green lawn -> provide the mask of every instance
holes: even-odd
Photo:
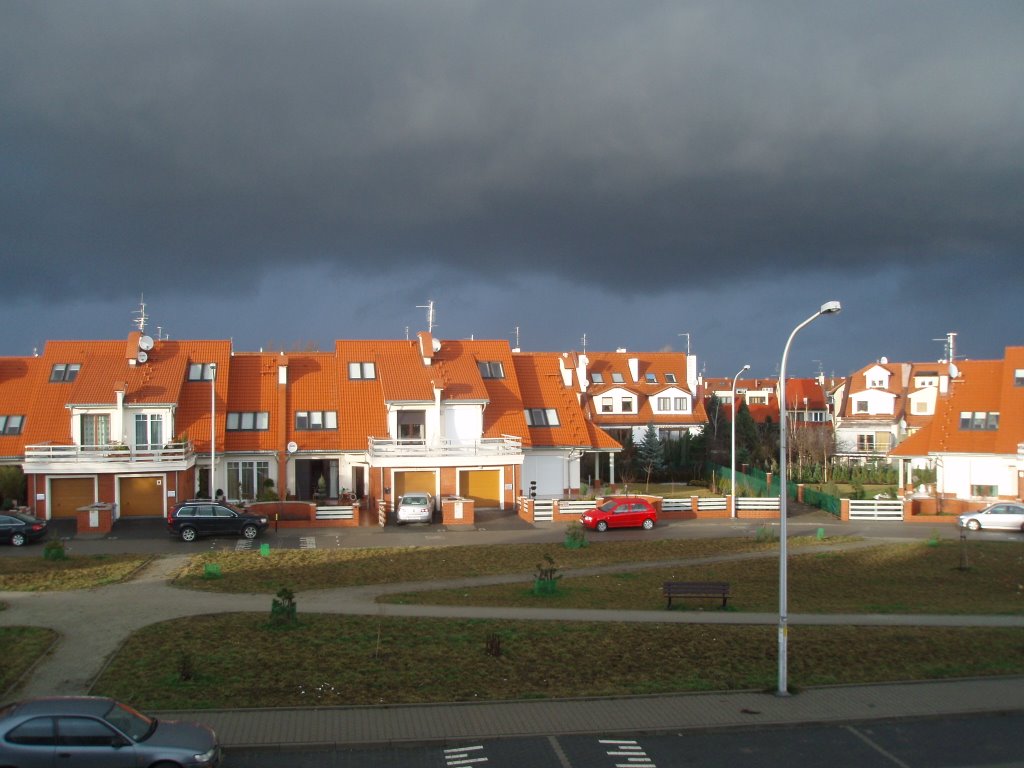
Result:
[[[17,591],[57,591],[92,588],[122,581],[129,578],[139,569],[150,561],[152,557],[140,555],[114,555],[70,556],[62,560],[45,560],[40,552],[39,558],[20,557],[0,559],[0,590]]]
[[[274,595],[283,585],[297,592],[314,589],[384,583],[415,582],[474,576],[515,573],[531,574],[548,553],[564,571],[590,566],[712,557],[721,554],[775,550],[778,544],[746,538],[622,541],[593,541],[597,536],[590,536],[591,544],[581,549],[567,549],[559,543],[480,546],[391,548],[387,549],[275,550],[265,557],[256,552],[220,552],[197,555],[175,581],[177,585],[194,589],[234,592],[264,592]],[[208,564],[218,565],[223,578],[211,579],[203,577]],[[813,537],[791,538],[791,546],[819,544]],[[853,540],[848,538],[832,538],[829,542]]]
[[[890,544],[848,551],[828,551],[790,556],[788,567],[790,610],[797,613],[867,613],[1024,614],[1024,550],[1018,542],[968,542],[968,569],[960,570],[960,542]],[[535,596],[532,581],[467,589],[443,590],[383,596],[383,602],[467,605],[561,606],[567,608],[600,608],[612,610],[662,609],[661,583],[665,581],[728,581],[732,587],[729,609],[757,613],[778,610],[778,560],[770,557],[697,566],[674,566],[576,578],[568,574],[559,581],[555,596]],[[714,608],[715,601],[688,600],[677,609]]]
[[[0,693],[4,692],[18,680],[47,650],[57,638],[57,632],[43,628],[14,626],[12,627],[0,627],[0,644],[4,649],[4,663],[0,667]]]
[[[104,671],[93,690],[149,709],[355,705],[623,695],[733,689],[771,689],[777,673],[775,627],[648,624],[414,619],[302,615],[300,603],[299,626],[290,630],[270,627],[267,613],[195,617],[153,625],[133,636]],[[1024,673],[1024,630],[819,627],[791,627],[789,645],[789,678],[793,687],[828,684]]]

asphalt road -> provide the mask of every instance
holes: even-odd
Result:
[[[765,766],[792,765],[804,768],[947,768],[1006,768],[1024,765],[1024,712],[1005,714],[960,716],[929,719],[710,731],[688,731],[676,734],[625,734],[557,736],[478,741],[459,744],[358,749],[262,751],[233,749],[227,756],[230,766],[246,768],[471,768],[639,768],[761,768]]]

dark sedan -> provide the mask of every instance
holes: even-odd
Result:
[[[48,528],[47,521],[38,519],[23,513],[7,512],[0,515],[0,542],[9,543],[15,546],[22,546],[29,542],[39,540],[46,535]]]

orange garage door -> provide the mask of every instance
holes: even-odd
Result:
[[[460,495],[474,500],[477,507],[497,507],[501,506],[500,472],[496,470],[461,470],[459,481]]]
[[[120,515],[124,517],[155,516],[164,516],[164,485],[162,477],[121,477],[119,481],[119,507]]]
[[[75,518],[76,510],[80,507],[90,505],[96,502],[95,492],[96,484],[94,478],[63,478],[50,480],[50,518]]]
[[[397,508],[397,499],[404,494],[411,492],[424,492],[434,495],[436,491],[436,476],[434,471],[395,471],[394,480],[393,506]]]

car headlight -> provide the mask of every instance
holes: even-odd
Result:
[[[217,752],[217,747],[215,746],[201,754],[197,754],[193,755],[193,760],[200,765],[207,765],[212,762]]]
[[[262,515],[259,519],[260,523],[264,524],[268,523],[268,518]]]

